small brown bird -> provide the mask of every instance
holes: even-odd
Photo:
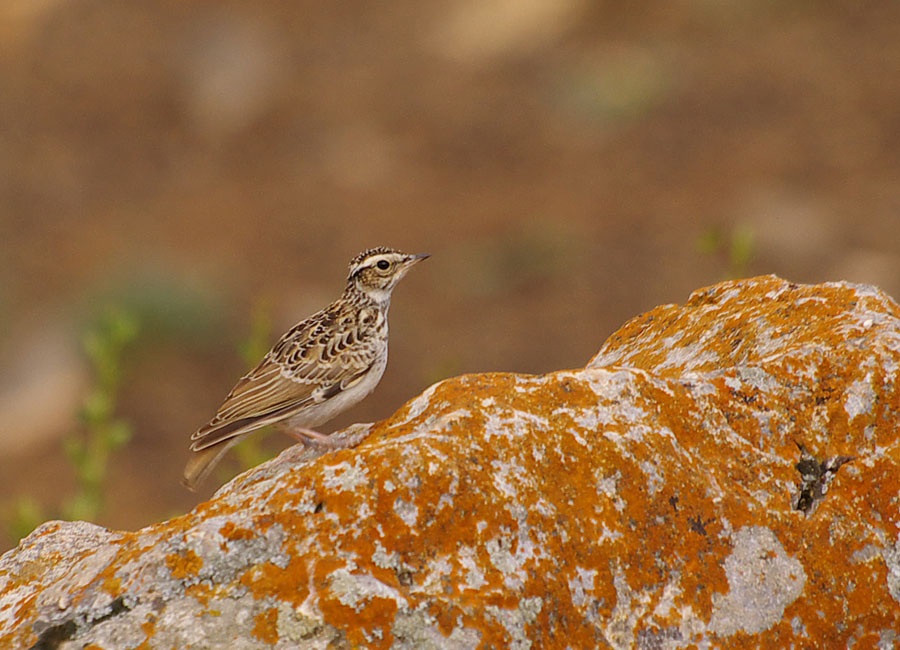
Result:
[[[384,246],[362,252],[350,262],[346,288],[340,298],[324,309],[304,320],[285,333],[257,366],[238,381],[212,419],[192,435],[190,449],[195,452],[185,467],[183,482],[192,491],[207,476],[229,448],[250,433],[267,425],[278,424],[289,434],[301,441],[336,448],[340,446],[312,428],[325,423],[362,400],[376,387],[386,367],[388,350],[388,313],[392,290],[413,265],[430,256],[426,254],[409,255]]]

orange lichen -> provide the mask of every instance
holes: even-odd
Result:
[[[121,583],[120,579],[114,576],[109,576],[104,579],[102,587],[107,593],[114,596],[118,596],[121,592]]]
[[[165,558],[166,565],[174,578],[179,579],[184,579],[190,577],[195,577],[199,572],[203,565],[203,559],[190,549],[186,549],[179,553],[167,554]]]
[[[37,598],[37,594],[32,594],[22,600],[15,611],[15,618],[22,620],[27,620],[32,617]]]
[[[240,584],[247,588],[255,598],[276,597],[285,602],[294,605],[300,605],[307,596],[308,574],[308,567],[301,557],[294,557],[284,569],[269,562],[254,566],[240,576],[239,580]]]
[[[156,618],[157,617],[153,616],[140,623],[140,627],[145,634],[148,639],[152,638],[156,628]]]
[[[269,608],[254,617],[254,624],[251,632],[253,636],[265,643],[274,644],[278,642],[279,638],[277,627],[278,617],[278,610],[275,608]]]
[[[276,521],[276,517],[270,513],[264,513],[253,518],[253,530],[260,534],[265,534]]]
[[[203,582],[199,582],[187,586],[185,589],[185,595],[195,599],[198,602],[204,606],[208,604],[213,594],[213,591],[211,587]]]
[[[230,541],[254,539],[259,533],[248,528],[237,526],[233,521],[228,521],[220,528],[219,532],[225,539]]]
[[[392,638],[388,622],[393,620],[398,610],[397,604],[394,600],[387,598],[374,597],[366,599],[364,603],[357,607],[346,606],[333,599],[323,598],[320,602],[322,606],[322,611],[326,616],[326,620],[333,621],[340,627],[348,630],[348,640],[353,647],[390,647]],[[383,635],[382,643],[374,646],[365,633],[379,628]]]

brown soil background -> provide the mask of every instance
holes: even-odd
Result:
[[[360,3],[152,1],[114,4],[97,0],[12,0],[0,8],[0,523],[26,495],[52,515],[76,484],[61,441],[79,431],[76,412],[90,382],[79,344],[86,322],[110,304],[130,306],[142,315],[141,341],[127,354],[117,414],[133,424],[134,438],[111,462],[106,506],[96,523],[116,528],[135,528],[184,511],[199,500],[178,484],[190,433],[210,416],[245,366],[238,350],[259,316],[271,318],[274,336],[340,294],[348,259],[364,248],[383,244],[434,255],[398,287],[393,304],[391,362],[374,396],[325,428],[384,418],[436,380],[463,372],[508,371],[537,373],[583,365],[622,322],[660,303],[683,301],[691,291],[733,274],[775,273],[798,282],[845,280],[873,283],[900,294],[900,2],[787,3],[716,0],[623,3],[570,0]],[[751,241],[748,264],[728,254],[730,240]],[[289,441],[275,433],[265,443],[273,452]],[[719,249],[704,253],[699,243],[719,237]],[[0,550],[16,542],[0,533]]]

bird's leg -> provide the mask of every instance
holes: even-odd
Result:
[[[322,441],[326,440],[328,436],[317,431],[303,427],[297,426],[285,426],[281,428],[285,433],[294,438],[300,443],[307,444],[311,441]]]
[[[283,431],[306,446],[322,449],[343,449],[351,446],[341,440],[308,428],[293,425],[283,426]]]

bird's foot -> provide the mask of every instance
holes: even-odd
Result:
[[[349,441],[310,429],[295,426],[285,429],[285,433],[296,439],[305,446],[323,450],[330,450],[345,449],[356,445],[352,444],[348,444]]]

